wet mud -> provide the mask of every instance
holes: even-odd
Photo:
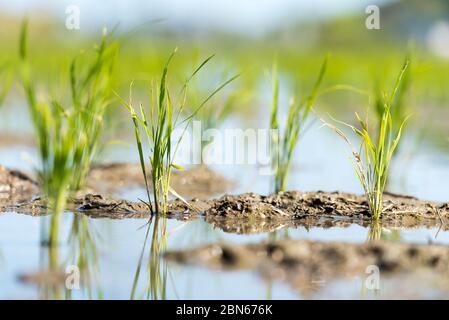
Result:
[[[360,244],[337,242],[322,242],[303,240],[280,240],[280,241],[241,245],[237,244],[216,244],[180,251],[170,251],[165,254],[165,258],[169,261],[185,265],[193,265],[222,270],[254,270],[267,281],[278,280],[283,281],[302,294],[309,294],[320,289],[324,283],[338,279],[352,278],[358,276],[366,276],[367,270],[378,271],[384,277],[399,275],[419,273],[430,273],[442,279],[446,279],[449,274],[449,247],[434,245],[419,245],[380,241],[374,241]]]
[[[34,135],[30,134],[20,134],[4,132],[0,132],[0,147],[13,147],[18,146],[35,147],[35,139]]]
[[[324,228],[341,227],[357,224],[366,227],[372,224],[364,197],[351,194],[339,193],[309,192],[305,193],[292,191],[268,196],[249,194],[226,196],[213,200],[190,199],[186,203],[180,200],[171,200],[168,204],[167,217],[188,220],[200,217],[215,227],[227,232],[242,234],[269,232],[286,227],[320,227]],[[386,228],[438,227],[444,230],[449,229],[449,208],[447,203],[437,203],[422,201],[407,197],[390,195],[384,200],[386,209],[379,224]],[[67,210],[81,212],[93,218],[105,218],[116,219],[149,217],[149,209],[146,203],[115,199],[96,194],[80,194],[79,197],[71,198]],[[14,212],[36,215],[49,213],[45,199],[35,198],[33,200],[14,205],[10,205],[7,209]]]
[[[4,210],[7,207],[13,204],[31,200],[34,195],[38,194],[39,190],[38,185],[31,177],[26,174],[19,171],[14,170],[10,170],[0,165],[0,212]]]
[[[252,233],[272,231],[280,227],[286,226],[293,227],[297,226],[316,227],[322,227],[347,226],[353,223],[368,227],[371,223],[366,197],[348,193],[334,192],[306,192],[290,191],[264,196],[251,193],[233,196],[225,196],[217,200],[209,201],[210,208],[204,212],[206,221],[223,230],[235,233]],[[424,201],[411,197],[386,193],[384,197],[384,206],[385,210],[380,221],[383,227],[410,227],[425,226],[430,227],[441,226],[445,231],[448,227],[449,219],[449,203],[439,203]]]
[[[167,217],[186,220],[201,217],[214,226],[227,232],[243,234],[270,232],[283,227],[321,227],[325,228],[337,226],[344,227],[354,223],[367,227],[372,223],[365,196],[339,192],[310,192],[288,191],[265,196],[252,193],[237,195],[226,195],[219,198],[206,200],[196,197],[184,202],[180,200],[169,200]],[[387,193],[384,196],[384,212],[380,222],[383,227],[433,227],[438,226],[445,230],[449,229],[449,203],[439,203],[419,200],[412,197]],[[45,199],[35,196],[39,191],[37,183],[30,177],[22,173],[0,167],[0,208],[4,211],[8,210],[36,215],[49,213]],[[149,216],[149,207],[143,202],[134,202],[113,198],[103,194],[89,193],[90,189],[96,189],[91,185],[89,189],[80,192],[70,199],[67,210],[81,212],[92,217],[120,219],[125,218],[143,218]],[[140,173],[134,165],[117,164],[93,168],[89,181],[96,181],[102,185],[129,186],[129,181],[138,183]],[[199,190],[213,189],[207,186],[218,184],[219,176],[205,167],[199,167],[188,170],[174,173],[173,184],[181,190],[181,185],[190,189],[192,194]],[[218,187],[212,191],[218,191]]]

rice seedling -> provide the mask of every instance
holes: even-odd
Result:
[[[404,74],[397,90],[396,94],[394,98],[391,102],[390,113],[391,111],[392,126],[394,135],[397,135],[399,129],[407,116],[409,112],[408,110],[407,97],[412,83],[411,62],[411,53],[409,52],[405,57],[403,65],[409,65],[405,69]],[[377,81],[376,85],[375,96],[375,113],[379,126],[382,121],[384,110],[384,106],[388,97],[385,97],[384,90],[380,89],[379,83]]]
[[[7,95],[12,85],[13,79],[13,70],[10,63],[8,62],[3,62],[0,66],[0,107],[2,106]]]
[[[181,119],[185,107],[187,95],[187,89],[189,82],[210,60],[214,56],[211,56],[202,62],[188,78],[182,87],[179,102],[173,102],[167,83],[168,68],[176,50],[170,56],[164,67],[159,85],[151,87],[149,113],[150,117],[148,117],[147,112],[141,103],[139,107],[139,116],[136,112],[132,100],[132,94],[130,94],[130,100],[128,103],[118,96],[130,114],[133,122],[141,169],[144,176],[146,189],[148,198],[148,206],[152,215],[166,212],[169,193],[173,194],[177,197],[183,199],[170,186],[170,177],[172,168],[182,169],[173,162],[178,148],[187,129],[193,118],[204,106],[207,102],[227,85],[234,80],[237,76],[232,77],[219,86],[206,98],[185,118]],[[143,150],[143,143],[140,132],[140,128],[144,131],[147,143],[150,151],[150,156],[146,157]],[[182,133],[180,137],[176,141],[172,141],[172,134],[175,128],[180,128]],[[148,181],[147,174],[147,165],[145,159],[149,158],[149,165],[151,169],[151,181]]]
[[[109,91],[113,63],[118,44],[114,42],[110,43],[104,33],[101,43],[96,49],[96,55],[92,60],[88,59],[85,63],[78,57],[73,60],[70,67],[70,77],[69,86],[70,98],[68,102],[60,102],[54,98],[49,101],[38,96],[31,75],[31,66],[27,51],[27,20],[22,25],[19,50],[21,78],[37,139],[40,159],[40,166],[38,170],[38,177],[43,193],[47,197],[49,206],[53,211],[50,235],[50,244],[55,244],[58,232],[59,214],[64,210],[69,192],[77,190],[82,187],[92,161],[95,156],[100,137],[104,112],[110,102]]]
[[[362,120],[356,112],[356,117],[362,129],[340,121],[336,121],[348,127],[362,139],[361,151],[360,153],[353,147],[351,142],[347,136],[339,129],[326,123],[325,124],[329,126],[347,142],[352,149],[354,169],[366,195],[370,213],[373,219],[377,220],[381,217],[383,210],[382,198],[388,176],[390,162],[399,143],[404,125],[408,117],[404,119],[396,131],[393,126],[391,107],[405,74],[409,64],[408,60],[403,66],[397,78],[392,91],[384,100],[382,116],[381,121],[375,133],[370,132],[367,120]],[[375,140],[377,136],[377,144]]]
[[[301,132],[309,116],[316,98],[319,93],[319,89],[323,80],[327,67],[327,56],[319,72],[318,77],[308,96],[304,99],[298,102],[292,99],[290,101],[287,118],[283,135],[279,133],[280,128],[278,119],[279,99],[279,86],[277,66],[275,63],[273,69],[272,102],[270,126],[271,132],[271,155],[272,153],[271,161],[273,169],[275,173],[274,184],[274,188],[275,192],[286,191],[287,179],[294,150],[299,140]]]
[[[201,122],[201,128],[203,132],[209,129],[213,129],[221,127],[226,119],[239,107],[241,107],[244,101],[248,99],[250,95],[248,91],[238,89],[228,94],[218,105],[216,105],[212,108],[202,108],[197,114],[195,118],[196,120]],[[210,141],[204,141],[201,138],[201,163],[204,163],[203,152],[207,146],[212,142]]]
[[[209,129],[213,129],[221,127],[227,118],[228,119],[239,107],[239,109],[245,106],[251,96],[251,89],[247,87],[239,87],[237,88],[228,88],[227,92],[223,92],[218,99],[215,99],[209,103],[214,105],[211,107],[205,107],[200,109],[195,115],[194,120],[201,122],[201,134]],[[200,81],[192,81],[190,86],[191,90],[187,102],[187,106],[190,112],[191,105],[192,106],[198,105],[206,94],[206,85],[198,83]],[[201,159],[201,163],[204,163],[203,154],[204,148],[212,142],[201,139],[201,145],[200,151]]]
[[[402,80],[400,84],[395,97],[391,103],[391,110],[392,126],[394,135],[397,135],[399,129],[410,111],[409,94],[410,88],[412,84],[412,74],[411,53],[409,50],[404,60],[404,66],[407,62],[409,65],[405,72]],[[375,113],[379,127],[382,120],[383,108],[386,98],[384,92],[380,87],[379,83],[377,83],[375,94]],[[387,179],[385,188],[388,190],[390,186],[389,179]],[[395,152],[393,156],[393,160],[398,153]],[[400,149],[400,142],[396,148]],[[408,165],[403,161],[404,167]],[[407,128],[404,128],[403,133],[404,134],[404,130]]]

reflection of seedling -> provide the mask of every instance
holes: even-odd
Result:
[[[87,217],[83,215],[83,216],[74,215],[68,240],[68,243],[70,247],[69,254],[69,262],[73,263],[78,269],[82,278],[83,286],[83,290],[86,290],[89,299],[93,299],[94,295],[98,299],[103,299],[103,293],[100,287],[99,282],[98,256],[97,252],[96,235],[92,225],[89,222]],[[72,292],[70,289],[66,291],[66,298],[72,298]]]
[[[21,76],[31,116],[36,132],[41,164],[37,174],[44,193],[48,198],[49,204],[54,211],[50,239],[51,244],[55,243],[58,232],[58,216],[64,209],[69,191],[79,189],[83,184],[92,160],[95,156],[101,132],[104,112],[109,103],[109,88],[113,62],[117,48],[117,43],[109,44],[105,35],[97,49],[95,59],[84,64],[80,64],[81,60],[73,59],[70,70],[70,92],[71,96],[70,107],[64,107],[64,103],[60,103],[53,98],[51,102],[39,100],[31,78],[26,46],[27,34],[27,22],[25,21],[22,26],[20,41]]]
[[[184,110],[187,94],[187,87],[189,82],[204,66],[212,57],[205,60],[193,73],[187,80],[184,85],[181,93],[181,97],[178,108],[176,105],[178,103],[173,101],[166,83],[169,64],[175,54],[173,53],[166,62],[159,85],[151,87],[150,118],[142,105],[140,105],[139,116],[136,112],[131,101],[128,103],[122,99],[120,99],[131,115],[135,131],[135,136],[138,149],[141,168],[144,176],[148,200],[148,204],[151,214],[165,213],[167,208],[167,203],[169,192],[175,193],[170,187],[170,176],[172,168],[180,168],[173,163],[173,161],[177,150],[182,140],[184,134],[193,118],[202,107],[217,93],[229,83],[237,77],[231,78],[216,89],[201,103],[197,106],[189,116],[181,121],[181,115]],[[150,185],[147,178],[145,157],[143,151],[143,146],[140,132],[140,128],[144,131],[150,151],[149,157],[151,169],[151,187],[153,195],[151,200],[150,192]],[[173,144],[171,140],[173,131],[179,124],[183,124],[182,133],[178,140]]]
[[[145,286],[145,294],[147,299],[156,300],[160,299],[165,300],[167,297],[166,292],[167,284],[168,266],[166,260],[161,258],[166,251],[167,243],[166,218],[158,216],[152,216],[148,225],[145,238],[133,282],[130,298],[134,300],[136,297],[139,280],[144,261],[144,257],[151,227],[153,228],[152,232],[147,269],[148,275],[148,280]]]
[[[281,191],[285,191],[286,187],[288,173],[292,158],[294,149],[297,144],[302,129],[310,113],[324,76],[327,66],[327,57],[322,65],[317,79],[308,97],[298,103],[293,98],[290,102],[286,125],[283,136],[279,135],[278,111],[279,89],[278,77],[276,63],[273,68],[273,89],[272,87],[273,96],[271,118],[270,127],[272,132],[271,139],[272,157],[271,161],[275,171],[275,192]]]
[[[400,140],[403,127],[407,119],[404,119],[397,130],[394,130],[391,112],[391,107],[397,92],[408,66],[407,61],[402,68],[394,86],[392,93],[384,101],[383,111],[377,134],[377,144],[369,131],[368,126],[368,122],[361,119],[356,112],[357,119],[361,125],[361,129],[339,121],[338,122],[352,129],[362,140],[362,145],[363,151],[361,156],[353,147],[354,167],[355,171],[364,189],[368,203],[370,212],[374,220],[379,219],[383,211],[382,198],[388,175],[389,166],[395,150]],[[326,124],[332,128],[351,146],[352,145],[348,137],[339,129],[333,126]]]

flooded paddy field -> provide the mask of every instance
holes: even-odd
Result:
[[[2,159],[15,156],[1,172],[2,196],[0,222],[0,238],[2,298],[34,298],[179,299],[216,299],[393,298],[448,298],[446,280],[449,238],[449,204],[445,202],[448,168],[442,165],[448,156],[435,150],[411,161],[414,183],[392,181],[399,191],[414,196],[386,195],[385,201],[387,209],[381,221],[372,224],[365,200],[355,179],[342,179],[351,168],[348,162],[323,158],[312,143],[316,135],[327,137],[331,146],[340,142],[331,133],[317,127],[306,135],[302,149],[320,159],[301,160],[291,179],[292,191],[278,194],[268,194],[270,179],[262,177],[248,187],[251,177],[257,176],[257,166],[234,166],[196,167],[173,174],[173,185],[188,194],[189,206],[179,200],[170,200],[167,218],[151,218],[145,204],[138,200],[146,196],[138,164],[113,155],[121,153],[115,150],[105,164],[93,167],[87,188],[69,202],[69,210],[62,215],[57,253],[59,270],[50,272],[51,251],[45,242],[50,217],[45,201],[39,198],[39,186],[35,182],[29,162],[22,160],[32,158],[32,148],[22,144],[0,148]],[[67,266],[82,264],[80,290],[66,290]],[[363,289],[373,272],[370,266],[379,266],[379,286],[374,290]],[[334,192],[333,185],[345,185],[339,189],[355,193]],[[328,190],[317,192],[320,181],[324,181],[321,189]]]
[[[383,299],[449,299],[449,53],[449,6],[447,1],[387,0],[374,4],[347,0],[310,3],[303,1],[263,1],[258,5],[232,1],[165,1],[115,0],[114,5],[104,6],[80,0],[69,6],[38,0],[30,0],[25,4],[0,4],[0,299],[43,299],[222,300]]]

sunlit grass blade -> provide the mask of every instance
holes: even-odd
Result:
[[[291,99],[284,131],[281,136],[278,120],[279,101],[279,84],[277,66],[276,62],[273,67],[272,103],[270,120],[271,138],[271,159],[272,167],[275,172],[274,187],[275,192],[285,191],[287,186],[287,177],[289,172],[294,150],[300,138],[301,131],[304,127],[311,111],[316,98],[319,94],[321,85],[327,68],[328,59],[327,56],[322,64],[316,80],[308,96],[300,102],[296,102],[294,98]]]

